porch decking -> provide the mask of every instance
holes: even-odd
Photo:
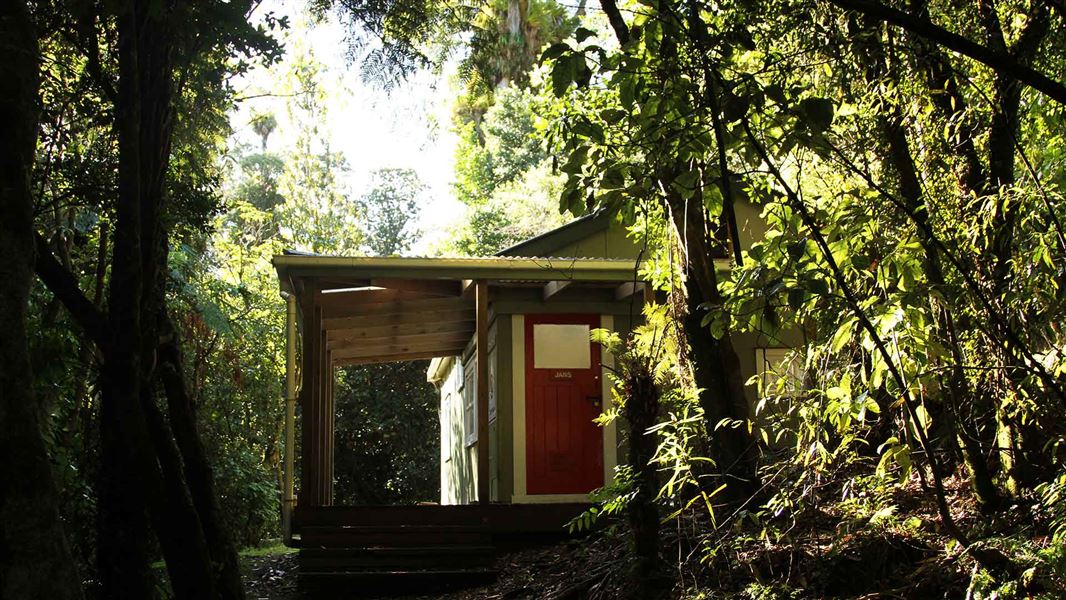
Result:
[[[300,534],[293,541],[299,548],[300,583],[304,590],[337,592],[338,587],[357,582],[364,586],[428,585],[434,588],[490,580],[495,576],[494,561],[500,550],[536,543],[561,539],[567,536],[566,524],[587,508],[588,504],[503,504],[439,506],[296,507],[293,528]]]

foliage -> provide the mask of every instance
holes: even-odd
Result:
[[[567,176],[561,206],[577,213],[606,206],[634,224],[646,215],[649,201],[661,205],[686,253],[694,252],[678,214],[692,204],[739,240],[733,211],[741,203],[759,205],[764,223],[716,290],[721,299],[701,306],[704,326],[718,339],[740,332],[775,341],[801,331],[805,343],[793,353],[800,382],[763,390],[760,419],[729,423],[759,434],[763,445],[762,472],[789,483],[773,483],[769,506],[787,517],[832,469],[864,468],[887,490],[916,473],[926,479],[946,533],[968,546],[976,534],[960,529],[947,502],[943,482],[952,464],[965,464],[973,498],[990,515],[1002,509],[1006,497],[1029,503],[1037,486],[1055,499],[1051,476],[1062,469],[1060,412],[1066,399],[1061,358],[1061,266],[1066,250],[1059,217],[1064,189],[1047,167],[1062,151],[1044,121],[1063,107],[1016,82],[1016,73],[946,54],[943,37],[893,27],[876,11],[845,12],[817,2],[645,2],[628,20],[605,4],[620,48],[610,49],[585,31],[544,51],[551,75],[544,85],[551,147],[563,155],[559,169]],[[962,35],[1000,45],[1024,64],[1062,65],[1063,41],[1047,34],[1064,16],[1045,7],[1012,2],[968,4],[920,3],[934,21],[956,24]],[[698,449],[705,434],[675,435],[684,447]],[[664,415],[661,432],[687,419]]]
[[[277,237],[263,234],[263,224],[269,222],[269,215],[237,199],[234,210],[218,219],[217,232],[205,253],[185,245],[172,255],[173,292],[189,360],[186,375],[205,439],[205,446],[219,475],[218,490],[233,534],[242,545],[255,545],[278,534],[277,502],[280,486],[281,448],[281,419],[283,414],[284,340],[277,332],[284,331],[284,304],[277,293],[276,278],[268,260],[281,249]]]
[[[459,77],[465,85],[464,93],[457,101],[455,109],[460,123],[467,121],[477,124],[483,113],[502,101],[499,94],[527,88],[530,82],[530,73],[536,65],[541,50],[545,46],[566,38],[574,31],[578,21],[563,5],[554,0],[494,0],[484,4],[472,21],[467,53],[459,67]],[[522,138],[508,140],[516,149],[534,140],[527,136]]]
[[[439,443],[440,429],[437,411],[439,397],[435,388],[425,380],[428,360],[346,367],[340,371],[336,399],[335,503],[343,505],[390,505],[437,501],[440,496]]]
[[[469,123],[458,125],[460,138],[456,153],[456,180],[454,187],[457,197],[468,206],[468,218],[453,233],[444,251],[465,255],[488,255],[563,224],[565,220],[555,208],[561,182],[559,177],[550,172],[550,162],[541,142],[536,136],[537,128],[534,100],[530,93],[519,88],[510,87],[497,91],[496,103],[488,110],[479,126]]]
[[[325,122],[327,94],[322,81],[322,66],[311,52],[296,46],[285,88],[293,94],[286,106],[289,119],[296,131],[292,154],[287,157],[287,167],[277,180],[278,192],[287,199],[280,211],[283,224],[280,233],[290,248],[317,253],[352,255],[357,254],[363,242],[362,217],[359,204],[343,183],[343,174],[349,169],[345,157],[331,150],[331,135],[321,128]]]
[[[360,203],[367,222],[366,245],[370,255],[387,256],[406,252],[418,237],[419,233],[413,224],[417,219],[419,212],[419,199],[425,189],[416,172],[410,169],[381,169],[374,172],[372,178],[371,189],[361,197]]]

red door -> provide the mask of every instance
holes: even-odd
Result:
[[[587,493],[603,485],[603,460],[602,429],[592,421],[601,413],[602,398],[600,345],[589,342],[588,331],[600,326],[599,315],[527,315],[525,321],[526,387],[526,441],[527,493],[532,494],[572,494]]]

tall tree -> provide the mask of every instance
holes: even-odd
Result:
[[[27,307],[34,269],[33,200],[30,184],[38,127],[39,52],[35,25],[25,2],[15,1],[0,5],[0,49],[5,57],[0,66],[0,252],[5,258],[0,266],[0,325],[5,333],[0,338],[0,449],[0,478],[5,482],[0,491],[0,596],[7,598],[81,598],[81,587],[60,521],[55,487],[42,432],[42,411],[33,393],[33,379],[27,344]]]
[[[190,115],[178,113],[175,107],[193,82],[205,86],[195,93],[222,89],[228,58],[235,53],[276,55],[277,48],[265,34],[246,23],[250,3],[176,3],[160,7],[149,1],[129,0],[110,13],[103,7],[71,15],[63,7],[41,6],[60,30],[73,25],[76,52],[86,61],[85,79],[96,85],[109,105],[117,149],[115,187],[101,195],[115,216],[106,312],[87,299],[70,269],[54,256],[48,240],[37,236],[37,273],[91,340],[102,358],[97,553],[98,573],[105,597],[151,597],[156,586],[149,567],[153,536],[159,542],[176,596],[187,598],[243,598],[235,551],[219,520],[210,469],[199,447],[194,416],[175,375],[183,372],[173,348],[174,327],[169,323],[165,292],[170,231],[178,222],[210,207],[175,204],[187,198],[171,169],[176,131]],[[168,411],[163,411],[157,399],[161,378],[168,397]],[[108,48],[107,63],[99,49]]]
[[[1049,441],[1062,435],[1061,421],[1051,415],[1065,402],[1058,314],[1062,309],[1060,266],[1066,249],[1061,223],[1062,181],[1045,171],[1061,154],[1034,141],[1046,137],[1048,122],[1060,123],[1062,108],[1029,74],[1036,68],[1062,69],[1063,40],[1047,34],[1063,17],[1043,2],[909,2],[906,13],[872,2],[659,2],[628,22],[612,0],[602,2],[621,46],[617,53],[583,40],[551,47],[553,93],[565,99],[554,132],[566,143],[567,205],[608,205],[629,215],[649,197],[659,199],[671,213],[689,271],[690,311],[707,310],[703,320],[689,323],[688,342],[699,353],[699,325],[724,342],[733,331],[774,338],[784,324],[804,333],[809,395],[787,399],[805,424],[789,430],[797,434],[795,468],[833,464],[860,440],[881,452],[880,474],[893,462],[909,477],[912,456],[925,461],[920,474],[947,532],[989,569],[1013,573],[1001,554],[981,551],[952,513],[944,483],[960,453],[968,465],[975,495],[987,511],[1001,506],[993,454],[1018,492],[1047,483],[1060,451]],[[730,207],[743,196],[760,204],[770,230],[744,253]],[[732,273],[716,282],[712,259],[719,223],[735,260]],[[960,35],[1008,62],[988,60],[960,50]],[[947,36],[928,25],[939,20],[957,23],[959,33]],[[746,409],[719,396],[715,404],[741,415]],[[728,378],[731,365],[712,360],[705,363]],[[826,4],[855,8],[859,14],[839,11]]]
[[[418,237],[419,233],[415,226],[420,211],[419,200],[426,188],[414,170],[390,168],[375,170],[371,176],[371,189],[362,196],[360,200],[366,219],[366,245],[371,254],[382,256],[389,256],[406,252]]]

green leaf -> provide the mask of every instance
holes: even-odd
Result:
[[[569,45],[563,42],[559,42],[551,45],[542,53],[541,58],[542,62],[550,59],[554,59],[559,57],[563,54],[571,49]]]
[[[577,64],[573,59],[573,55],[571,55],[556,61],[551,74],[553,94],[557,97],[562,97],[566,92],[570,85],[575,79]]]
[[[698,170],[690,170],[679,175],[675,178],[673,183],[683,189],[692,191],[694,189],[699,178],[700,174]]]
[[[600,187],[606,189],[615,189],[623,187],[625,183],[625,175],[623,167],[619,165],[613,165],[605,171],[601,179]]]
[[[727,94],[723,108],[723,115],[728,122],[734,122],[740,120],[746,114],[751,103],[751,97],[747,96],[740,96],[730,93]]]
[[[818,279],[813,279],[808,282],[807,286],[810,291],[814,294],[821,296],[829,295],[829,289],[827,284],[824,280]]]
[[[592,122],[584,118],[582,118],[573,125],[573,132],[591,139],[599,143],[603,143],[605,139],[603,128],[599,125]]]
[[[560,196],[559,204],[560,212],[570,211],[574,214],[579,214],[581,206],[583,208],[583,200],[581,190],[576,187],[568,187],[563,190]]]
[[[578,43],[580,43],[591,37],[593,37],[597,34],[591,30],[584,27],[580,27],[575,30],[574,36]]]
[[[764,91],[767,97],[768,97],[780,105],[787,106],[788,102],[781,87],[775,84],[772,84],[764,88]]]
[[[635,78],[631,76],[628,76],[622,80],[618,88],[619,92],[619,101],[625,109],[632,111],[634,105],[636,84]]]
[[[574,74],[573,78],[579,87],[587,87],[591,80],[592,74],[592,70],[587,66],[587,62],[584,54],[576,53],[570,57],[574,64]]]
[[[823,98],[810,97],[802,100],[798,106],[798,112],[810,129],[815,132],[821,133],[829,129],[834,117],[834,106],[831,100]]]
[[[854,329],[857,323],[857,318],[851,317],[840,326],[834,334],[831,344],[831,349],[833,353],[839,353],[842,348],[851,340]]]

